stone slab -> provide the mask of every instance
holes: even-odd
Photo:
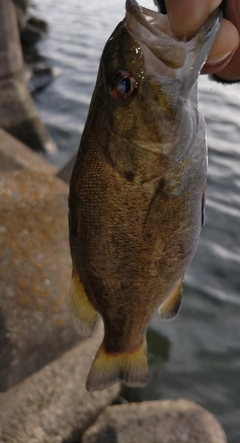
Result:
[[[94,424],[87,430],[80,443],[138,443],[142,442],[147,443],[227,443],[226,435],[218,421],[207,410],[192,402],[184,399],[170,400],[148,401],[141,403],[135,403],[112,406],[108,406],[98,418]]]
[[[26,170],[0,174],[0,331],[0,391],[6,390],[26,377],[38,370],[78,342],[79,338],[72,325],[67,305],[71,276],[71,262],[69,250],[67,217],[68,213],[68,188],[66,184],[48,174]]]
[[[23,72],[22,71],[0,81],[0,126],[15,137],[36,151],[41,151],[50,153],[54,153],[57,149],[57,148],[48,131],[40,119],[38,113],[37,109],[31,97],[24,80]]]
[[[15,7],[16,11],[18,26],[20,31],[22,31],[24,28],[26,24],[27,18],[27,9],[29,5],[29,0],[13,0],[13,3]]]
[[[42,172],[54,175],[57,171],[57,168],[44,160],[41,156],[33,152],[29,147],[25,145],[5,131],[0,128],[0,173],[23,169],[29,169],[33,170],[37,172]]]
[[[48,131],[40,119],[35,105],[25,83],[23,61],[22,50],[20,42],[19,32],[16,13],[12,0],[0,0],[0,104],[0,126],[11,134],[36,151],[42,151],[50,154],[58,150]],[[19,0],[14,3],[23,14],[26,14],[27,2],[24,0]]]
[[[116,385],[102,392],[88,393],[85,388],[85,382],[93,357],[102,338],[103,332],[99,327],[92,337],[82,342],[64,355],[4,394],[0,394],[0,439],[1,443],[71,443],[80,441],[82,434],[96,418],[105,406],[113,402],[119,391],[120,386]]]
[[[19,29],[18,31],[16,12],[12,0],[0,0],[0,80],[10,76],[22,70],[23,66],[23,60],[21,48],[20,44]]]

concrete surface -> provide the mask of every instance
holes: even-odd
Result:
[[[0,391],[4,391],[39,369],[60,355],[75,344],[80,339],[73,327],[68,310],[68,298],[71,276],[71,262],[69,250],[67,217],[68,213],[68,187],[62,181],[47,174],[26,170],[18,171],[0,174],[0,330]]]
[[[41,156],[33,152],[30,148],[2,129],[0,127],[0,173],[23,169],[29,169],[33,170],[37,172],[44,172],[52,175],[56,174],[57,168],[44,160]]]

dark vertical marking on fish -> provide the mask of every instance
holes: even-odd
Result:
[[[205,185],[202,198],[202,228],[205,224],[205,209],[206,193],[206,185]]]
[[[124,175],[125,175],[126,179],[131,182],[135,181],[134,180],[134,175],[132,171],[126,171]]]

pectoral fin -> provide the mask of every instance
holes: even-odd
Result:
[[[72,278],[70,292],[70,310],[73,322],[80,335],[83,337],[87,337],[91,335],[93,331],[98,313],[89,300],[86,294],[78,273],[73,267]]]
[[[167,320],[173,319],[177,314],[180,308],[182,300],[182,289],[183,277],[182,277],[172,292],[167,298],[160,306],[159,308],[159,312],[162,319]]]

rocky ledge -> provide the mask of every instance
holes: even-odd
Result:
[[[39,118],[38,112],[25,83],[25,71],[20,40],[19,28],[24,28],[26,20],[26,10],[28,1],[24,0],[7,0],[0,0],[0,104],[0,126],[36,151],[51,153],[55,152],[57,148],[47,129]]]

